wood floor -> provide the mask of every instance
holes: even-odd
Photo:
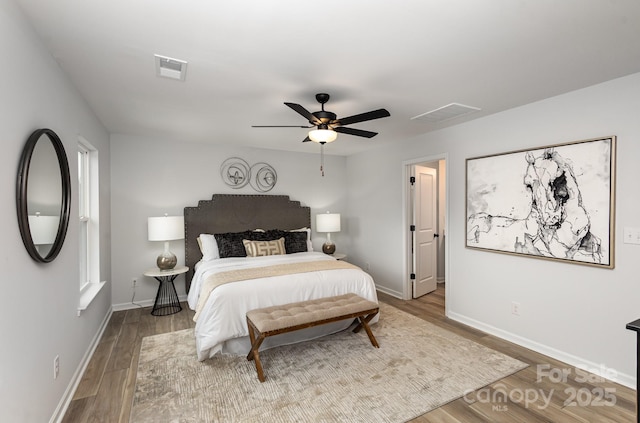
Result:
[[[581,422],[585,423],[604,422],[618,423],[635,422],[635,391],[625,387],[585,373],[566,364],[450,320],[444,316],[444,286],[439,286],[436,291],[416,300],[404,301],[379,292],[379,300],[474,341],[528,363],[529,367],[486,387],[417,418],[411,422],[418,423],[527,422]],[[135,385],[136,370],[142,337],[193,327],[193,312],[183,303],[183,311],[170,316],[156,317],[150,315],[150,307],[114,312],[64,417],[64,423],[105,422],[128,422]]]

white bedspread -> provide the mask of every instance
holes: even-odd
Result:
[[[198,360],[204,360],[218,353],[246,354],[251,350],[246,323],[246,312],[250,310],[275,305],[344,294],[352,292],[377,303],[375,285],[371,276],[359,269],[340,269],[296,274],[234,282],[219,286],[211,293],[205,306],[196,322],[195,331]],[[247,258],[227,258],[198,263],[188,297],[189,307],[195,310],[203,282],[210,274],[248,267],[260,267],[286,263],[336,259],[319,252],[306,252],[293,254]],[[344,329],[349,326],[350,321],[343,321],[268,338],[261,349],[318,337]]]

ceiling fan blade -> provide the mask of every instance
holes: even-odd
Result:
[[[301,142],[307,142],[312,141],[308,136]]]
[[[387,117],[391,114],[385,109],[378,109],[376,110],[360,114],[338,119],[334,123],[341,125],[346,125],[377,119]]]
[[[378,134],[374,132],[357,129],[344,127],[337,127],[333,130],[337,132],[351,135],[369,138],[371,138]]]
[[[250,127],[255,128],[304,128],[312,128],[315,126],[310,126],[290,125],[253,125]]]
[[[300,105],[295,103],[291,103],[285,102],[284,104],[286,105],[308,120],[311,124],[318,125],[322,123],[319,119],[318,119],[310,112]]]

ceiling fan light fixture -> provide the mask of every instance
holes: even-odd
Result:
[[[309,131],[308,135],[311,140],[318,143],[329,143],[335,141],[337,138],[337,133],[330,129],[316,129]]]

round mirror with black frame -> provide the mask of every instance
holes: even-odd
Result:
[[[43,128],[35,131],[29,137],[23,150],[18,169],[16,198],[18,222],[23,242],[30,256],[38,262],[47,263],[53,261],[61,250],[67,231],[69,220],[71,192],[69,167],[66,153],[63,144],[55,132],[50,129]]]

